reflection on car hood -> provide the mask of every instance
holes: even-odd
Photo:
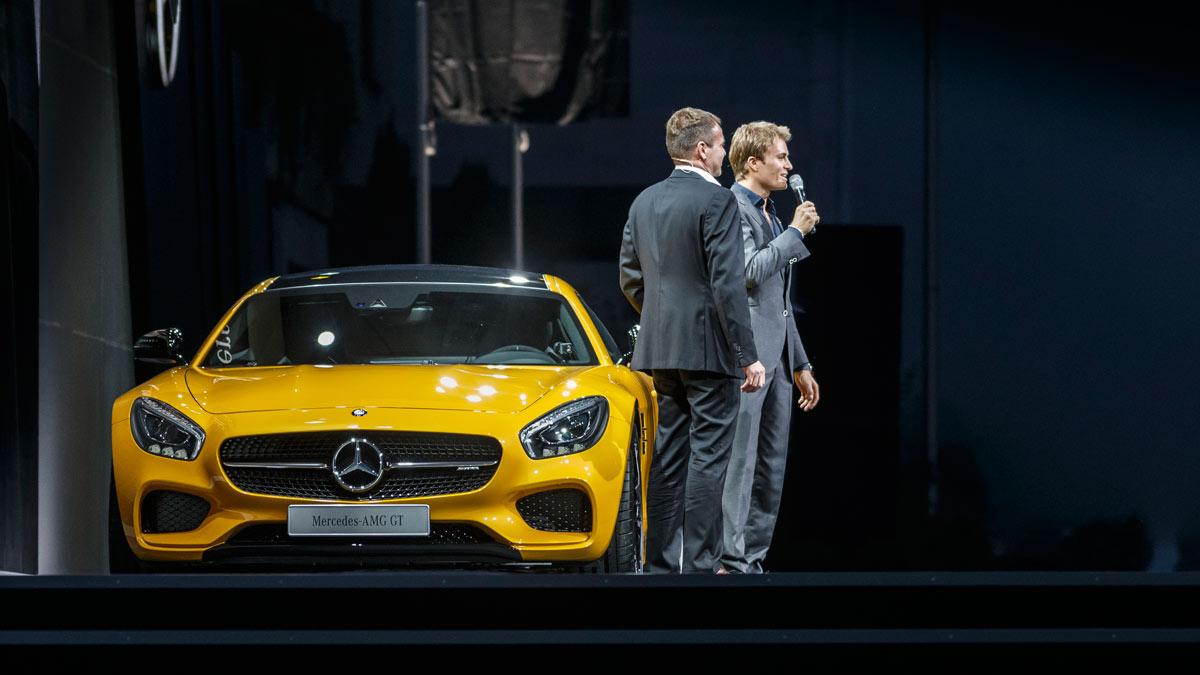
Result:
[[[573,387],[572,378],[585,371],[587,367],[451,366],[396,365],[349,365],[327,366],[292,366],[224,369],[187,369],[186,380],[190,392],[203,409],[215,414],[273,410],[370,407],[516,412],[526,408],[551,389],[559,385]]]

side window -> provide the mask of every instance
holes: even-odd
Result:
[[[589,317],[599,333],[604,343],[605,347],[614,363],[621,359],[622,353],[614,339],[607,329],[583,298],[579,296],[580,301],[587,312]]]
[[[581,332],[581,328],[574,318],[569,306],[563,301],[559,306],[559,316],[557,322],[558,328],[557,332],[570,344],[569,351],[572,355],[567,359],[567,363],[586,363],[591,361],[591,357],[587,339]]]

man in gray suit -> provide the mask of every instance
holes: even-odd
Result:
[[[721,498],[738,407],[739,385],[743,392],[759,389],[765,372],[758,360],[750,328],[738,211],[733,195],[716,181],[725,156],[723,133],[717,116],[691,107],[676,111],[666,124],[666,148],[677,167],[668,178],[642,191],[631,206],[620,253],[621,289],[641,316],[641,329],[631,366],[653,374],[658,404],[657,434],[648,483],[646,570],[652,572],[720,572],[722,527]]]
[[[820,220],[813,203],[806,201],[797,207],[789,226],[782,226],[769,193],[786,188],[788,172],[792,169],[786,142],[792,137],[788,128],[767,122],[755,122],[738,127],[733,136],[729,156],[737,181],[731,189],[740,211],[745,266],[744,282],[747,289],[756,350],[766,370],[766,384],[758,391],[742,393],[733,446],[723,497],[724,522],[722,566],[734,573],[760,573],[773,535],[781,495],[788,447],[793,381],[800,391],[799,407],[806,412],[818,403],[819,390],[792,315],[790,296],[791,265],[810,255],[802,240]]]

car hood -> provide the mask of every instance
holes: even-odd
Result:
[[[587,369],[583,367],[448,366],[400,365],[347,365],[329,366],[303,365],[292,366],[206,370],[190,368],[185,375],[189,391],[203,409],[216,414],[258,411],[333,408],[393,408],[516,412],[526,408],[558,385],[572,386],[571,380]]]

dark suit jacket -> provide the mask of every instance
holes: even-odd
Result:
[[[786,356],[785,365],[789,371],[794,370],[808,360],[795,324],[790,296],[791,265],[809,256],[809,252],[800,237],[784,228],[779,236],[774,236],[763,212],[754,206],[746,192],[735,187],[732,191],[736,198],[741,215],[745,264],[745,282],[748,293],[754,339],[759,357],[769,373],[782,356]]]
[[[670,369],[717,372],[740,378],[743,368],[758,360],[750,327],[742,249],[742,234],[736,202],[731,192],[695,174],[676,169],[667,179],[646,189],[633,201],[624,233],[620,257],[620,279],[623,292],[641,316],[641,328],[631,366],[638,370]]]

